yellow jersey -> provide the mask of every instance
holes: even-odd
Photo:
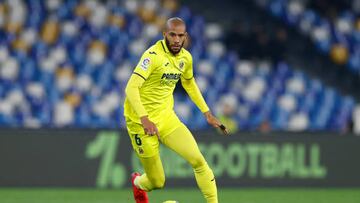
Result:
[[[144,52],[139,62],[132,73],[142,78],[144,82],[139,90],[140,100],[146,111],[150,120],[155,123],[159,123],[166,120],[170,115],[174,113],[173,107],[174,105],[173,92],[178,81],[181,78],[188,80],[193,79],[193,63],[191,54],[183,48],[180,51],[177,55],[173,55],[169,50],[164,40],[160,40]],[[124,116],[132,120],[133,122],[140,123],[140,118],[130,103],[128,98],[126,96],[124,104]]]

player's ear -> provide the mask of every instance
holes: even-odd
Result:
[[[163,36],[165,39],[166,35],[166,31],[163,31]]]
[[[191,41],[190,37],[186,31],[185,35],[184,46],[184,48],[188,48],[190,45]]]

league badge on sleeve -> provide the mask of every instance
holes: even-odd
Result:
[[[146,58],[142,61],[141,65],[140,65],[143,70],[147,70],[150,63],[151,62],[149,58]]]

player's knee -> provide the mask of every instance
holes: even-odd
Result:
[[[206,163],[206,162],[204,158],[202,157],[204,156],[199,156],[197,157],[196,157],[189,161],[192,167],[193,168],[195,169],[200,167],[207,164]]]

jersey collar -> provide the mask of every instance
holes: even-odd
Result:
[[[160,43],[165,53],[170,53],[170,52],[168,48],[164,39],[159,41],[161,42]]]

